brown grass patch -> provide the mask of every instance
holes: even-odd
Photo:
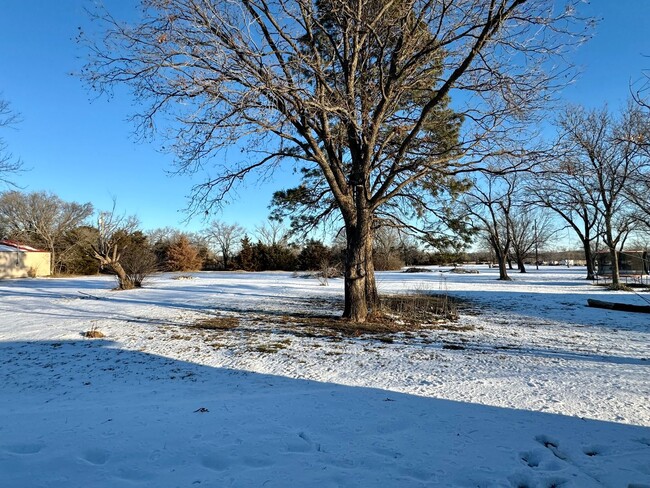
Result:
[[[87,338],[102,338],[107,337],[103,333],[95,328],[92,328],[92,329],[83,333],[83,336]]]
[[[287,348],[291,343],[290,339],[286,339],[271,343],[258,345],[252,348],[253,351],[262,353],[267,354],[276,353],[281,350]]]
[[[217,316],[203,319],[195,323],[192,327],[195,328],[207,330],[230,330],[234,329],[239,326],[239,319],[235,317],[226,317]]]

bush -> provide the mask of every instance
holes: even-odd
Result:
[[[307,242],[298,256],[298,269],[304,271],[322,270],[324,262],[330,263],[331,259],[331,252],[329,248],[325,246],[322,242],[312,239]]]
[[[133,286],[137,288],[142,286],[145,279],[158,270],[156,255],[146,244],[128,248],[123,253],[120,262]]]

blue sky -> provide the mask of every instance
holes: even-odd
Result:
[[[133,126],[125,119],[135,110],[128,97],[96,98],[73,73],[79,71],[83,63],[83,52],[74,40],[79,27],[87,28],[89,21],[83,7],[94,3],[89,0],[2,0],[0,12],[0,93],[22,117],[22,121],[15,129],[3,130],[3,136],[14,154],[20,156],[29,170],[14,178],[15,182],[27,191],[48,190],[67,200],[93,203],[97,209],[110,209],[114,197],[120,211],[138,215],[145,229],[173,226],[192,231],[205,226],[201,218],[195,218],[188,225],[182,222],[186,216],[183,212],[193,182],[200,178],[171,176],[165,172],[174,168],[170,156],[157,152],[155,144],[138,143],[132,135]],[[576,83],[563,91],[566,101],[597,107],[606,102],[614,108],[626,102],[630,83],[641,78],[644,69],[650,68],[650,0],[595,0],[585,7],[585,13],[602,19],[591,41],[580,48],[573,58],[583,71]],[[272,191],[290,186],[294,182],[291,175],[277,174],[274,181],[260,185],[250,181],[231,205],[214,216],[252,229],[266,218]],[[125,9],[136,3],[113,0],[106,3]]]

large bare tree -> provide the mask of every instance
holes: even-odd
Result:
[[[459,171],[469,171],[485,153],[516,149],[517,144],[498,140],[517,135],[529,114],[548,100],[558,79],[566,80],[565,47],[581,40],[584,24],[575,17],[579,0],[552,2],[544,0],[143,0],[142,16],[134,25],[127,25],[104,11],[96,15],[105,25],[105,37],[87,42],[92,52],[84,77],[94,89],[110,91],[114,85],[129,84],[138,103],[137,125],[145,134],[168,120],[180,171],[194,171],[211,161],[211,177],[194,188],[192,209],[208,209],[221,203],[243,178],[257,172],[266,175],[285,160],[300,167],[306,179],[295,202],[308,205],[315,200],[314,212],[305,214],[311,221],[338,212],[345,228],[346,244],[344,317],[363,323],[378,304],[372,257],[373,228],[378,213],[394,215],[407,223],[425,212],[427,195],[440,194],[440,187]],[[227,148],[237,147],[237,157]]]

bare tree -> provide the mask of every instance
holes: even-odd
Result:
[[[67,202],[50,192],[41,192],[23,193],[16,191],[9,191],[0,195],[0,221],[4,221],[5,231],[9,236],[26,241],[33,245],[47,249],[51,254],[51,266],[50,273],[55,274],[60,268],[62,262],[59,258],[59,251],[65,252],[61,247],[67,244],[65,238],[66,234],[84,223],[92,213],[93,209],[90,203],[81,204],[74,202]]]
[[[586,179],[586,196],[596,195],[589,204],[602,220],[602,241],[609,250],[612,263],[612,285],[615,289],[620,283],[618,260],[618,254],[622,249],[627,238],[638,223],[637,214],[630,205],[626,193],[633,182],[633,178],[648,161],[639,150],[638,141],[648,137],[640,129],[644,127],[640,122],[643,116],[639,109],[631,104],[617,116],[613,115],[605,108],[589,111],[579,107],[570,107],[560,116],[559,125],[562,130],[561,141],[570,164],[576,165],[573,170],[582,173]]]
[[[9,183],[8,175],[15,173],[22,168],[22,164],[19,159],[14,157],[12,153],[8,151],[8,146],[3,137],[0,136],[0,181],[7,183]],[[7,101],[0,98],[0,129],[12,127],[19,119],[18,115],[12,111]]]
[[[400,250],[401,238],[400,233],[397,228],[383,226],[374,230],[374,241],[373,245],[375,266],[377,270],[395,270],[403,267],[404,263],[400,255]]]
[[[508,220],[512,238],[511,245],[512,251],[517,262],[517,267],[521,273],[526,273],[525,260],[531,256],[534,252],[548,243],[555,231],[552,220],[549,214],[540,211],[530,206],[519,204],[509,211]]]
[[[204,231],[204,233],[208,240],[216,246],[221,255],[222,259],[223,268],[228,270],[231,266],[231,261],[237,252],[240,243],[245,234],[245,229],[238,224],[231,224],[218,220],[213,220]]]
[[[267,246],[272,246],[279,245],[286,246],[288,245],[289,235],[288,229],[283,225],[281,221],[270,219],[255,227],[255,235],[258,241]]]
[[[558,148],[558,157],[545,163],[529,180],[526,188],[528,201],[540,207],[549,209],[555,213],[575,232],[581,243],[584,253],[587,270],[587,280],[595,280],[595,269],[594,246],[600,236],[600,224],[602,219],[598,210],[600,199],[599,191],[592,183],[592,177],[591,173],[582,161],[574,159],[569,155],[562,155]]]
[[[145,0],[142,18],[136,26],[128,26],[105,12],[98,13],[107,30],[101,42],[87,42],[93,54],[84,74],[91,87],[109,91],[115,84],[129,84],[143,111],[135,116],[146,134],[167,116],[175,118],[174,144],[180,171],[195,171],[212,157],[216,175],[196,187],[190,207],[205,210],[221,203],[240,180],[257,171],[266,175],[287,159],[300,165],[304,184],[289,192],[289,209],[308,226],[337,213],[346,229],[345,298],[344,317],[363,323],[378,303],[372,256],[374,219],[380,212],[402,215],[402,222],[424,211],[428,196],[438,194],[453,175],[476,167],[487,152],[516,152],[520,144],[510,140],[520,135],[529,115],[546,102],[559,79],[569,77],[562,59],[568,45],[581,41],[582,24],[576,17],[577,0],[564,0],[561,5],[543,0],[459,0],[437,1],[413,0]],[[243,158],[222,163],[227,147],[242,148]],[[450,97],[463,94],[452,108]]]
[[[118,215],[116,212],[116,203],[115,200],[111,211],[100,212],[98,218],[98,242],[91,247],[93,256],[98,260],[101,266],[107,268],[117,276],[119,289],[124,290],[135,288],[141,285],[134,277],[133,273],[128,273],[122,262],[123,255],[128,246],[128,242],[127,237],[138,229],[139,223],[136,217],[132,216]]]
[[[509,280],[507,262],[513,241],[512,228],[510,221],[513,210],[517,178],[517,174],[511,174],[504,176],[493,174],[487,174],[476,180],[473,189],[463,197],[460,203],[460,210],[473,228],[484,240],[488,242],[498,264],[500,280]]]

